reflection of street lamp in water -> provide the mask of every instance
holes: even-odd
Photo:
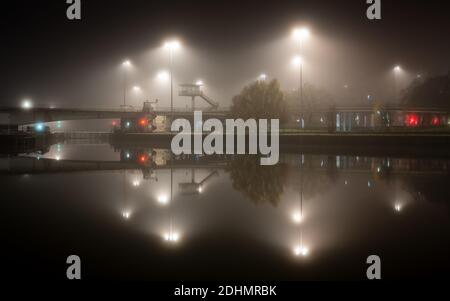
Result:
[[[178,241],[179,239],[179,233],[175,231],[174,232],[174,228],[172,218],[170,220],[169,232],[164,235],[164,239],[169,242],[171,242],[173,243]]]
[[[299,173],[300,181],[300,211],[296,211],[292,214],[292,218],[295,223],[300,224],[303,220],[303,156],[302,154],[302,159],[300,165],[300,175]],[[309,251],[309,249],[303,245],[303,231],[302,226],[301,224],[299,229],[300,233],[300,241],[298,246],[294,247],[294,254],[297,256],[304,256],[308,255]]]

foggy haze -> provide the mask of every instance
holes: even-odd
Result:
[[[116,2],[112,1],[83,2],[83,19],[78,23],[69,23],[61,11],[66,6],[63,2],[44,9],[32,1],[21,8],[23,18],[3,17],[2,35],[4,39],[3,56],[7,58],[2,81],[5,85],[1,92],[2,105],[16,105],[24,98],[31,98],[36,106],[75,107],[118,107],[123,101],[123,79],[122,60],[129,59],[134,67],[128,73],[127,104],[140,107],[144,100],[159,100],[158,107],[169,107],[169,85],[156,80],[158,72],[169,69],[169,56],[162,46],[166,39],[174,37],[181,41],[182,48],[174,54],[174,104],[176,108],[184,108],[190,104],[189,98],[178,96],[178,83],[194,83],[200,79],[204,82],[204,92],[226,109],[231,103],[231,98],[263,72],[270,79],[278,79],[284,92],[293,91],[298,85],[297,70],[291,66],[291,59],[298,51],[298,46],[291,38],[291,29],[296,26],[309,26],[312,35],[302,47],[304,83],[326,90],[334,97],[337,105],[355,104],[364,106],[368,93],[380,102],[390,102],[394,91],[392,69],[399,63],[403,68],[398,80],[399,89],[406,87],[417,74],[431,75],[446,74],[450,65],[448,54],[450,51],[448,17],[444,11],[430,10],[431,5],[399,1],[394,4],[383,2],[383,20],[372,23],[365,18],[366,1],[350,1],[345,4],[321,4],[314,1],[281,1],[269,4],[256,1],[246,1],[236,7],[225,2],[214,1],[214,9],[205,1],[175,1],[170,5],[145,1]],[[136,84],[143,90],[138,94],[131,90]],[[433,22],[422,21],[421,10],[427,19],[434,17]],[[208,107],[205,102],[197,100],[199,107]],[[413,18],[417,22],[402,23]]]

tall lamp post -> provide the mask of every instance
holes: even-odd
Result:
[[[300,117],[301,127],[304,128],[303,107],[303,70],[302,72],[303,67],[303,63],[300,57],[296,57],[295,59],[294,57],[294,64],[298,64],[299,68],[299,90],[300,112],[301,112]],[[298,42],[299,54],[302,55],[302,46],[304,41],[309,38],[310,35],[310,31],[306,28],[297,28],[293,30],[292,34],[292,38],[296,41]]]
[[[173,70],[173,55],[174,51],[180,48],[180,44],[179,42],[175,40],[171,40],[164,43],[164,48],[169,51],[169,60],[170,86],[170,94],[171,114],[171,119],[173,120]]]
[[[394,74],[394,95],[395,101],[397,98],[399,93],[398,92],[398,78],[402,70],[401,66],[397,65],[396,65],[393,70]]]
[[[131,62],[129,60],[125,60],[122,64],[123,70],[123,105],[125,108],[126,104],[127,84],[128,86],[127,79],[127,74],[128,70],[131,66]]]

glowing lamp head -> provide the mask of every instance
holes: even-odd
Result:
[[[400,72],[402,70],[400,66],[398,65],[397,64],[394,68],[395,73],[396,72]]]
[[[134,90],[132,91],[136,93],[141,92],[141,88],[140,87],[136,85],[137,86],[133,86],[132,90]]]
[[[168,196],[166,194],[162,194],[160,195],[159,195],[157,199],[158,203],[162,204],[160,205],[164,205],[168,204],[169,200]]]
[[[400,212],[402,209],[402,207],[400,203],[396,203],[394,207],[394,208],[396,212]]]
[[[292,35],[293,39],[300,41],[302,41],[307,39],[310,37],[310,33],[309,29],[305,28],[297,28],[292,31]]]
[[[131,67],[131,62],[129,60],[125,60],[122,64],[123,67],[127,68]]]
[[[302,58],[300,56],[296,56],[294,57],[293,57],[292,61],[292,65],[295,66],[300,66],[302,63]]]
[[[22,108],[28,110],[26,109],[31,109],[32,107],[32,103],[31,101],[26,99],[27,100],[23,100],[21,104],[21,106]]]
[[[201,80],[197,80],[195,84],[198,86],[203,86],[204,84],[205,83]]]
[[[170,78],[170,74],[166,71],[160,71],[157,75],[157,79],[162,82],[167,82]]]
[[[169,40],[171,41],[166,41],[164,44],[164,48],[171,51],[180,49],[181,45],[179,41],[175,40]]]
[[[259,80],[264,81],[267,79],[267,75],[264,73],[263,73],[259,75]]]
[[[294,223],[301,223],[303,219],[303,218],[302,214],[298,211],[296,211],[292,213],[291,217]]]

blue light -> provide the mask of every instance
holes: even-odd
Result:
[[[41,123],[39,123],[35,125],[35,130],[40,132],[44,130],[44,125]]]

